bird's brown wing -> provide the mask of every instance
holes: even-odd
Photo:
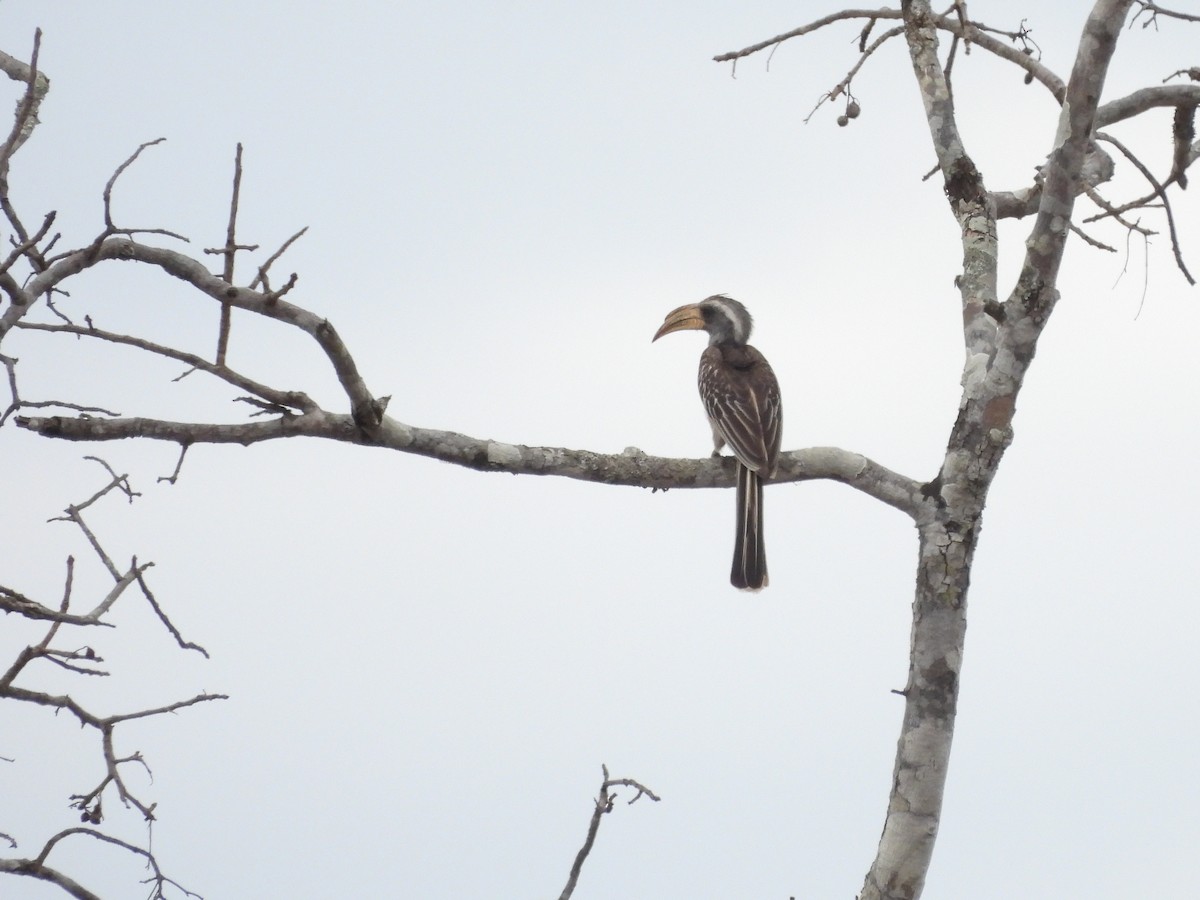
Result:
[[[701,358],[699,373],[699,388],[706,411],[715,429],[730,447],[736,457],[748,468],[766,477],[771,477],[775,472],[781,443],[782,413],[780,392],[777,380],[769,364],[760,352],[752,346],[718,346],[707,347]]]

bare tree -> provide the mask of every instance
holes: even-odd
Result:
[[[904,40],[921,97],[936,164],[961,241],[962,393],[936,477],[927,481],[895,472],[852,450],[829,447],[795,449],[782,455],[775,483],[822,479],[840,482],[907,514],[918,529],[918,557],[905,710],[882,837],[860,894],[863,899],[920,897],[937,837],[957,708],[971,568],[990,486],[1010,444],[1017,398],[1059,296],[1057,277],[1072,232],[1094,247],[1108,247],[1084,228],[1093,225],[1146,235],[1148,228],[1129,214],[1149,208],[1164,219],[1180,275],[1193,284],[1174,222],[1170,191],[1187,187],[1188,169],[1200,154],[1193,123],[1200,100],[1200,69],[1161,74],[1163,80],[1121,97],[1104,98],[1105,78],[1123,30],[1131,20],[1198,19],[1142,0],[1096,0],[1082,32],[1072,69],[1065,78],[1045,66],[1027,28],[1004,31],[973,19],[962,0],[939,15],[926,0],[904,0],[899,9],[841,10],[749,47],[715,57],[730,64],[846,21],[859,28],[858,55],[848,72],[818,103],[844,103],[839,125],[863,114],[852,90],[855,77],[885,42]],[[106,342],[180,363],[233,388],[252,413],[228,423],[117,415],[70,400],[27,399],[20,391],[17,360],[4,356],[11,398],[2,420],[47,438],[91,442],[138,438],[176,443],[180,467],[193,444],[249,444],[298,435],[384,448],[484,471],[547,475],[655,489],[731,487],[731,460],[658,458],[631,449],[622,454],[502,443],[406,423],[387,415],[388,399],[371,392],[351,351],[328,319],[287,299],[298,277],[277,278],[272,270],[302,230],[263,259],[248,278],[235,278],[237,254],[258,249],[237,240],[241,159],[239,146],[225,244],[206,252],[222,259],[219,273],[198,257],[162,244],[181,237],[163,228],[126,228],[115,223],[110,202],[119,178],[154,141],[138,148],[104,186],[104,228],[86,243],[59,249],[53,212],[31,227],[8,200],[8,162],[32,132],[49,82],[37,70],[37,43],[29,63],[0,56],[0,68],[26,87],[0,155],[0,206],[13,236],[0,272],[0,341],[14,329],[34,330],[77,340]],[[971,48],[994,55],[1046,90],[1062,108],[1056,135],[1041,136],[1052,149],[1032,182],[1005,190],[989,188],[958,130],[952,83],[955,60]],[[97,662],[85,651],[63,651],[51,645],[62,626],[103,627],[103,617],[126,587],[136,584],[183,648],[191,650],[159,608],[135,559],[125,571],[115,565],[83,523],[82,510],[108,492],[133,493],[126,478],[110,471],[111,481],[95,498],[67,510],[66,518],[84,530],[117,586],[90,614],[70,612],[70,563],[64,600],[55,607],[3,588],[4,610],[50,624],[42,640],[27,649],[0,680],[0,696],[63,708],[101,734],[107,775],[98,787],[73,798],[87,821],[97,825],[106,788],[151,820],[154,808],[131,795],[120,778],[122,765],[143,762],[139,755],[119,757],[113,745],[113,728],[129,718],[159,714],[220,696],[207,694],[131,714],[97,717],[70,700],[15,687],[13,682],[33,660],[45,660],[83,674]],[[192,287],[194,299],[214,311],[214,357],[72,319],[57,310],[53,300],[79,273],[117,260],[155,269]],[[235,310],[301,332],[316,345],[342,390],[337,408],[324,407],[303,391],[261,382],[229,365],[228,346]],[[1110,129],[1163,106],[1175,110],[1170,153],[1159,176]],[[80,828],[54,835],[36,857],[0,861],[0,871],[49,879],[77,897],[94,896],[46,863],[55,844],[78,833],[111,841],[96,829]],[[997,221],[1006,218],[1031,220],[1020,271],[1012,286],[999,286]],[[621,784],[658,799],[634,780],[609,778],[606,770],[587,836],[562,896],[570,896],[603,814],[612,809],[611,788]],[[1147,180],[1144,195],[1117,200],[1102,193],[1118,165],[1131,165]],[[1095,207],[1089,213],[1075,208],[1083,197]],[[155,868],[159,893],[169,883]]]

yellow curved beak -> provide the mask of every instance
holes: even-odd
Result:
[[[662,325],[652,338],[652,342],[669,333],[684,330],[704,330],[705,322],[698,305],[690,304],[679,307],[668,314]]]

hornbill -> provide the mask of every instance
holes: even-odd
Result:
[[[684,305],[670,312],[652,340],[685,329],[706,330],[709,335],[709,345],[701,355],[698,380],[701,398],[712,428],[715,457],[727,443],[736,457],[737,493],[737,529],[730,583],[740,589],[757,590],[769,584],[763,537],[762,479],[773,477],[776,471],[781,440],[782,412],[779,384],[766,358],[748,342],[753,319],[741,303],[724,295],[713,295],[697,304]]]

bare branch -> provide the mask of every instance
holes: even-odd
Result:
[[[168,236],[186,242],[188,238],[170,230],[159,228],[142,228],[134,229],[118,228],[113,221],[111,209],[112,191],[118,179],[140,156],[145,149],[159,144],[165,141],[165,136],[141,144],[130,156],[119,165],[106,184],[103,195],[105,230],[93,244],[93,248],[106,238],[116,235],[154,234]]]
[[[28,876],[55,885],[77,900],[104,900],[100,896],[87,889],[73,879],[61,872],[45,865],[37,860],[20,858],[8,859],[0,858],[0,873]]]
[[[1085,193],[1095,204],[1105,211],[1130,232],[1136,231],[1146,237],[1155,235],[1159,233],[1136,223],[1132,223],[1125,219],[1119,211],[1115,208],[1094,189],[1090,189]],[[1095,221],[1101,216],[1094,216],[1083,220],[1087,222]]]
[[[836,22],[855,19],[869,19],[868,24],[864,28],[862,39],[865,43],[865,36],[878,18],[898,18],[898,15],[887,15],[893,10],[867,10],[851,9],[836,12],[789,31],[739,50],[722,53],[712,58],[716,62],[735,61],[772,47],[791,39],[811,33]]]
[[[849,88],[852,80],[872,54],[887,41],[903,33],[903,26],[898,26],[889,30],[880,36],[869,46],[862,50],[859,59],[842,80],[829,91],[822,95],[814,108],[804,120],[805,125],[810,120],[817,110],[827,101],[831,101],[844,94],[849,97]],[[839,118],[839,124],[845,124],[843,120]],[[854,116],[848,116],[848,118],[857,117],[857,112]]]
[[[7,675],[0,682],[0,697],[71,712],[83,725],[96,729],[100,733],[107,773],[98,786],[86,795],[77,795],[77,806],[93,808],[104,789],[110,784],[116,787],[119,798],[125,806],[134,806],[146,820],[153,820],[155,805],[143,802],[128,789],[120,772],[120,765],[131,762],[144,763],[139,754],[122,758],[116,756],[113,745],[114,731],[117,725],[127,721],[172,713],[185,708],[210,701],[228,699],[228,695],[205,693],[157,708],[101,717],[90,712],[68,695],[55,695],[14,686]],[[92,812],[96,822],[100,818],[98,813]],[[96,659],[93,654],[82,658]]]
[[[0,611],[8,613],[16,613],[30,619],[48,621],[83,626],[115,627],[111,623],[100,621],[91,615],[76,615],[58,611],[37,602],[13,589],[0,585]]]
[[[236,224],[239,204],[242,167],[243,145],[239,142],[236,147],[234,173],[225,246],[218,252],[225,257],[222,278],[228,284],[232,285],[234,281],[235,257],[239,249],[248,249],[239,246],[236,241]],[[230,332],[232,308],[227,300],[222,301],[219,324],[218,342],[215,360],[218,366],[225,364]]]
[[[228,695],[222,694],[213,694],[205,692],[183,701],[179,701],[157,708],[110,716],[103,721],[114,725],[121,722],[172,713],[208,701],[229,699]]]
[[[254,280],[249,285],[249,289],[255,289],[261,284],[266,290],[270,291],[268,276],[269,269],[299,238],[306,234],[309,226],[304,226],[284,242],[279,249],[266,260],[259,268]]]
[[[1181,84],[1153,86],[1140,89],[1125,96],[1107,102],[1097,110],[1095,118],[1095,128],[1104,128],[1128,119],[1155,108],[1188,106],[1200,103],[1200,84]]]
[[[1137,311],[1134,316],[1135,320],[1139,317],[1143,308],[1148,291],[1148,273],[1149,239],[1144,229],[1137,228],[1135,224],[1135,227],[1127,227],[1126,236],[1125,259],[1122,269],[1114,283],[1114,288],[1127,272],[1131,254],[1131,247],[1132,237],[1135,231],[1142,233],[1144,260],[1148,260],[1143,265],[1143,283]]]
[[[1016,32],[1004,32],[976,22],[968,22],[964,27],[958,16],[939,16],[931,13],[929,20],[936,28],[957,36],[1019,67],[1049,90],[1060,103],[1066,89],[1060,78],[1040,62],[1036,55],[1025,52],[1028,31],[1023,28]],[[736,51],[730,51],[713,57],[715,62],[734,62],[768,48],[773,48],[788,40],[808,34],[840,21],[863,19],[869,20],[862,33],[867,34],[876,20],[898,20],[904,18],[901,10],[883,8],[874,10],[858,9],[842,10],[792,30]],[[999,40],[992,34],[1000,34],[1008,38],[1010,43]],[[1013,44],[1019,42],[1023,44],[1020,49]],[[866,39],[860,35],[860,46]]]
[[[1173,141],[1172,168],[1170,178],[1176,181],[1183,190],[1189,185],[1186,171],[1192,160],[1192,143],[1195,138],[1195,120],[1197,105],[1176,107],[1173,123],[1172,135]]]
[[[470,437],[458,433],[414,427],[387,417],[371,435],[364,434],[350,416],[319,411],[267,421],[229,425],[173,422],[138,418],[107,420],[17,417],[17,425],[45,436],[69,440],[102,441],[138,437],[180,443],[235,443],[245,445],[277,438],[304,436],[382,447],[423,456],[481,471],[558,476],[587,481],[664,490],[675,488],[722,488],[734,486],[733,458],[684,460],[649,456],[633,447],[618,455],[562,448],[516,445]],[[837,448],[812,448],[782,453],[774,484],[826,478],[851,486],[912,516],[921,504],[921,485],[861,455]]]
[[[1038,167],[1038,174],[1031,186],[1017,191],[1003,191],[993,192],[989,195],[996,208],[996,218],[1021,218],[1035,214],[1041,206],[1043,180],[1042,167]],[[1085,151],[1084,161],[1074,187],[1076,196],[1110,180],[1114,173],[1114,165],[1110,156],[1092,142]],[[1113,114],[1123,112],[1114,108]]]
[[[175,467],[172,473],[167,476],[159,476],[157,480],[158,483],[166,482],[172,485],[176,484],[181,472],[182,466],[187,453],[190,448],[190,444],[182,444],[180,448],[180,453]]]
[[[11,79],[26,83],[27,87],[17,106],[12,127],[7,138],[0,147],[0,208],[15,233],[14,246],[21,248],[35,270],[45,269],[45,262],[36,246],[42,232],[31,238],[11,202],[8,181],[9,166],[13,155],[29,138],[39,122],[37,114],[41,103],[49,89],[50,82],[37,68],[42,32],[36,28],[30,64],[27,64],[0,50],[0,69]],[[12,300],[12,309],[20,316],[22,307],[27,306],[30,299],[10,276],[6,268],[0,272],[0,285]],[[0,321],[0,337],[6,329],[4,321]]]
[[[24,648],[0,678],[0,700],[22,702],[70,713],[84,726],[99,732],[105,773],[92,792],[71,795],[72,803],[85,823],[98,824],[103,818],[102,795],[112,787],[123,805],[137,810],[147,822],[154,820],[156,804],[144,802],[127,785],[122,772],[129,764],[150,771],[140,752],[120,756],[115,750],[115,731],[124,722],[169,714],[212,700],[227,699],[227,695],[205,693],[152,708],[103,716],[93,713],[69,694],[57,694],[15,686],[15,680],[36,660],[43,660],[73,674],[104,677],[109,673],[99,667],[104,661],[90,646],[62,649],[51,646],[63,626],[80,625],[113,627],[102,619],[123,592],[136,581],[154,613],[182,647],[206,652],[198,645],[185,642],[147,585],[143,574],[150,564],[139,564],[135,558],[125,575],[118,575],[115,565],[83,518],[83,513],[104,497],[117,491],[131,501],[137,495],[126,478],[98,457],[88,457],[102,466],[109,477],[107,484],[84,501],[70,505],[61,519],[76,523],[116,582],[107,595],[88,615],[69,614],[74,580],[74,559],[69,557],[62,599],[56,611],[11,588],[0,586],[0,611],[15,612],[30,620],[51,623],[40,641]],[[68,895],[88,900],[97,896],[65,873],[46,864],[55,846],[69,836],[82,835],[121,847],[143,858],[151,874],[143,882],[151,886],[149,897],[165,900],[164,891],[172,887],[190,896],[197,897],[164,874],[151,851],[87,828],[72,828],[53,836],[34,859],[0,859],[0,875],[23,875],[55,885]],[[13,401],[18,401],[14,373],[15,360],[8,361]]]
[[[7,259],[0,263],[0,272],[7,272],[15,263],[20,258],[27,255],[45,237],[56,218],[56,213],[52,211],[45,215],[42,226],[33,234],[19,241],[15,241]],[[14,297],[14,302],[25,299],[22,293]]]
[[[79,506],[73,505],[69,506],[58,520],[74,522],[82,531],[89,543],[113,578],[119,583],[122,577],[112,561],[101,546],[97,538],[82,518],[82,510],[113,488],[117,486],[125,476],[116,477],[108,486],[84,504]]]
[[[6,369],[10,395],[10,402],[0,417],[0,425],[1,427],[11,414],[19,409],[21,405],[15,370],[18,359],[0,353],[0,362]]]
[[[66,401],[16,401],[0,418],[0,426],[8,418],[11,413],[21,409],[49,409],[56,408],[67,409],[86,414],[97,414],[115,417],[120,413],[100,407],[89,406]]]
[[[144,571],[153,566],[153,562],[138,566],[135,560],[128,571],[118,579],[111,590],[92,611],[87,614],[87,619],[97,619],[105,614],[134,581],[140,581]]]
[[[1147,19],[1142,24],[1143,29],[1152,26],[1157,28],[1157,16],[1160,15],[1185,21],[1200,22],[1200,16],[1194,14],[1184,13],[1166,9],[1149,0],[1136,0],[1139,8],[1130,21],[1130,28],[1143,14],[1147,14]]]
[[[84,827],[76,827],[63,830],[48,840],[37,857],[30,859],[0,859],[0,872],[23,875],[46,881],[59,887],[78,900],[101,900],[101,898],[64,874],[46,865],[46,860],[57,845],[69,837],[84,836],[121,848],[145,860],[146,866],[152,874],[148,881],[153,886],[150,900],[162,900],[164,888],[169,885],[189,896],[199,899],[199,895],[188,890],[173,880],[164,875],[155,856],[151,851],[93,829]]]
[[[1200,66],[1177,70],[1162,80],[1163,84],[1172,79],[1178,77],[1186,77],[1195,82],[1200,82]]]
[[[67,278],[105,260],[133,260],[157,266],[169,274],[191,284],[212,299],[297,327],[314,338],[328,359],[351,404],[352,413],[358,426],[369,430],[377,426],[382,413],[375,398],[370,394],[350,353],[330,322],[304,309],[279,299],[277,294],[262,293],[230,285],[196,260],[175,251],[146,245],[127,239],[114,237],[102,241],[98,246],[69,254],[32,279],[27,289],[34,296],[42,294]],[[21,317],[12,315],[11,306],[0,318],[0,336]]]
[[[29,137],[38,123],[37,113],[41,103],[49,89],[49,80],[37,70],[42,33],[39,27],[34,33],[34,41],[29,64],[25,64],[6,53],[0,52],[0,68],[10,79],[27,82],[27,89],[18,104],[12,127],[0,150],[0,179],[6,179],[11,158]],[[8,190],[2,191],[7,198]]]
[[[1195,280],[1184,262],[1172,211],[1166,192],[1165,185],[1160,183],[1143,163],[1120,141],[1108,134],[1097,132],[1096,138],[1111,144],[1119,150],[1139,171],[1154,188],[1154,196],[1161,199],[1168,224],[1168,229],[1173,251],[1178,267],[1190,285],[1195,285]]]
[[[11,305],[15,308],[27,308],[33,300],[10,273],[6,271],[0,271],[0,287],[9,298]]]
[[[55,620],[38,644],[26,647],[19,653],[17,658],[5,673],[0,678],[0,695],[9,690],[14,680],[29,662],[45,655],[51,642],[59,630],[60,622]],[[65,614],[69,606],[74,574],[74,561],[73,557],[68,557],[63,599],[60,603],[59,612]]]
[[[265,302],[269,304],[273,304],[292,290],[298,282],[298,274],[292,273],[287,281],[281,288],[273,290],[267,290],[263,295]],[[266,287],[265,278],[264,280],[264,287]]]
[[[92,338],[133,347],[190,365],[195,370],[203,371],[220,379],[235,387],[252,393],[283,409],[313,410],[318,407],[305,393],[281,391],[251,379],[225,366],[211,363],[202,357],[139,338],[116,333],[93,327],[39,323],[22,321],[17,324],[17,328],[54,333],[61,333]]]
[[[566,884],[558,900],[568,900],[573,895],[583,865],[591,851],[597,834],[602,816],[612,811],[616,797],[610,790],[616,786],[626,786],[635,788],[638,793],[628,802],[631,804],[641,797],[647,796],[657,803],[661,799],[650,789],[631,779],[610,779],[606,764],[602,769],[603,776],[599,794],[595,801],[584,843],[574,859]]]
[[[210,658],[207,650],[199,644],[183,639],[182,635],[167,616],[147,584],[143,576],[144,571],[150,564],[137,568],[135,559],[135,566],[131,571],[136,572],[135,576],[140,588],[158,619],[174,638],[180,648],[194,650],[202,654],[206,658]]]
[[[1097,239],[1090,236],[1072,222],[1069,227],[1073,233],[1077,234],[1082,239],[1092,247],[1109,252],[1117,252],[1115,248],[1102,242]]]

